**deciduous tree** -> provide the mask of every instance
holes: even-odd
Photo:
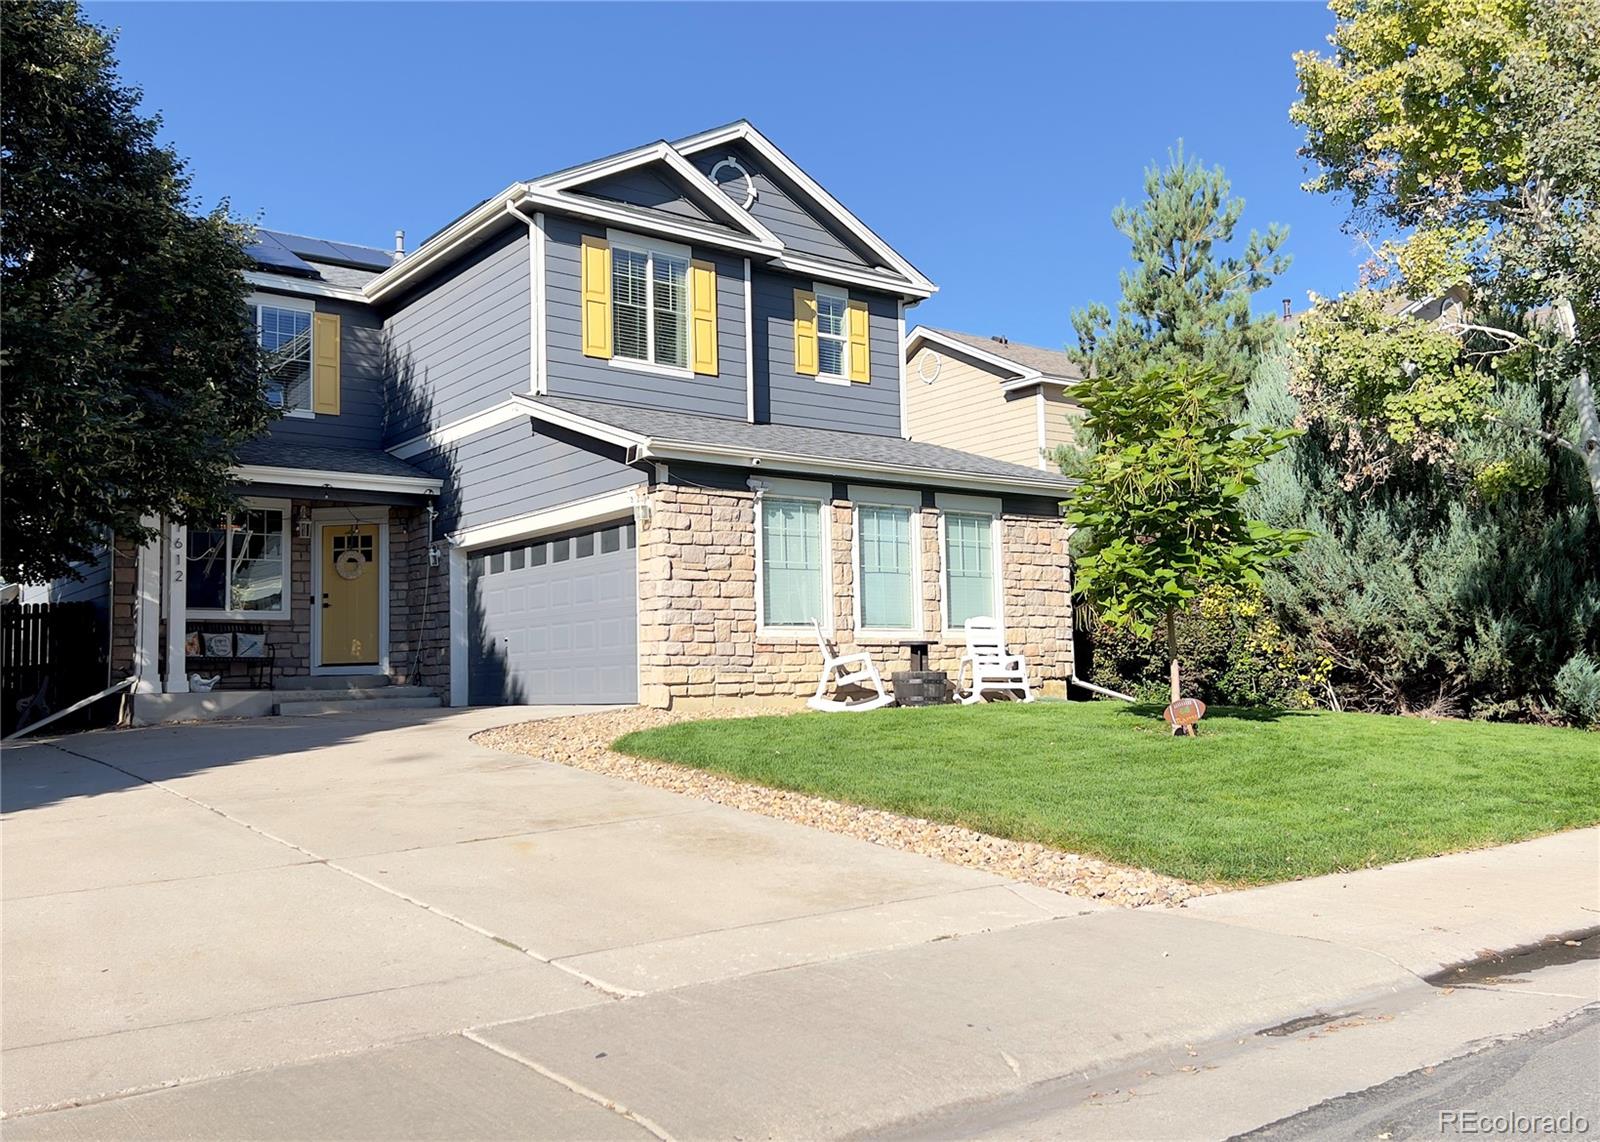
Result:
[[[1076,392],[1099,444],[1068,504],[1068,523],[1089,533],[1075,565],[1076,584],[1111,625],[1128,625],[1139,637],[1149,637],[1158,621],[1165,627],[1171,699],[1181,697],[1176,614],[1207,588],[1251,588],[1259,585],[1264,568],[1310,538],[1303,530],[1274,527],[1246,516],[1243,499],[1256,480],[1256,469],[1296,434],[1293,429],[1257,430],[1234,422],[1230,411],[1239,405],[1243,383],[1210,367],[1182,363],[1154,366],[1137,375],[1100,374],[1087,379]]]

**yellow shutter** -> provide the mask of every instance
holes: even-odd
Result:
[[[796,289],[794,293],[794,342],[795,370],[798,375],[816,376],[819,371],[817,343],[817,302],[814,292]]]
[[[700,375],[718,376],[717,299],[717,280],[714,264],[694,260],[691,264],[691,338],[693,373]]]
[[[313,317],[313,412],[322,415],[338,415],[340,411],[340,345],[341,323],[338,314],[316,313]]]
[[[870,383],[869,315],[866,303],[860,300],[852,299],[847,302],[848,362],[848,378],[856,383]]]
[[[582,351],[585,356],[609,359],[612,355],[612,327],[610,298],[611,280],[611,252],[606,239],[585,234],[581,240],[581,331]]]

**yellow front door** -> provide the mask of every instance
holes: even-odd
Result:
[[[377,523],[352,525],[330,525],[323,528],[321,544],[321,666],[375,665],[379,663],[379,608],[381,580]]]

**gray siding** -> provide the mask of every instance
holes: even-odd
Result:
[[[878,261],[865,256],[859,245],[832,224],[799,203],[786,182],[773,175],[758,157],[741,145],[713,148],[692,157],[696,166],[707,175],[724,158],[733,157],[750,173],[757,195],[748,212],[773,232],[787,248],[799,254],[821,257],[856,266],[876,265]],[[736,200],[742,203],[743,181],[735,176],[732,190],[740,192]]]
[[[95,559],[73,565],[83,577],[80,581],[67,576],[42,584],[26,584],[22,586],[19,601],[25,604],[91,602],[102,614],[108,610],[111,586],[111,547],[102,548]]]
[[[553,395],[743,419],[746,415],[746,347],[745,340],[743,259],[702,248],[694,248],[693,257],[714,263],[718,285],[718,377],[679,378],[632,370],[581,354],[581,330],[579,245],[583,233],[603,236],[606,228],[551,216],[546,222],[548,391]]]
[[[710,219],[710,215],[698,205],[689,199],[683,190],[673,185],[656,172],[647,168],[638,168],[577,188],[573,193],[645,207],[681,218],[704,222]]]
[[[865,299],[868,305],[872,383],[844,386],[819,382],[815,377],[798,375],[794,370],[793,290],[813,288],[813,281],[757,268],[754,275],[755,347],[757,355],[757,420],[762,422],[892,436],[900,436],[898,309],[896,299],[854,288],[849,291],[851,299]],[[768,368],[759,368],[764,358]]]
[[[449,422],[504,401],[512,391],[528,392],[530,372],[530,295],[527,227],[519,224],[505,230],[476,251],[442,271],[399,303],[386,320],[389,419],[384,443],[392,444],[415,436],[429,427]]]
[[[318,313],[337,313],[340,318],[340,415],[321,414],[313,418],[284,416],[270,425],[267,438],[288,443],[354,448],[376,448],[381,440],[384,416],[384,365],[382,323],[371,307],[357,303],[318,298],[313,300]]]
[[[518,420],[429,452],[410,462],[444,480],[437,530],[441,533],[504,520],[645,482],[644,472],[623,464],[620,451],[605,445],[547,433],[529,421]]]

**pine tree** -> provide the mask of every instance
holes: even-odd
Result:
[[[1108,307],[1098,302],[1071,315],[1080,346],[1072,354],[1086,370],[1097,375],[1134,377],[1159,364],[1201,366],[1241,386],[1248,381],[1257,354],[1274,339],[1277,322],[1251,316],[1250,300],[1288,266],[1290,258],[1280,252],[1288,231],[1274,223],[1264,236],[1252,230],[1242,252],[1230,256],[1223,252],[1233,241],[1246,202],[1231,194],[1231,186],[1220,166],[1208,169],[1184,154],[1181,140],[1164,168],[1152,164],[1145,172],[1145,200],[1137,207],[1121,204],[1112,213],[1113,226],[1129,239],[1135,267],[1120,274],[1121,294],[1114,322]]]

